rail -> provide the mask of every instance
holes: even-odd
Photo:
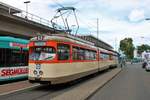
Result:
[[[8,12],[8,13],[13,15],[16,16],[23,18],[30,21],[36,22],[43,25],[50,27],[52,27],[51,22],[51,21],[38,16],[27,12],[22,10],[20,10],[20,12],[13,13],[15,12],[11,13],[11,10],[13,10],[13,8],[7,8],[9,9]]]

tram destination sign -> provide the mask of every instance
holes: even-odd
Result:
[[[33,45],[38,46],[45,46],[47,44],[44,42],[35,42],[35,44]]]

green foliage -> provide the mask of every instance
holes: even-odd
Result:
[[[132,38],[126,38],[120,41],[120,50],[124,52],[124,53],[127,57],[129,59],[133,59],[133,55],[134,47]]]
[[[150,50],[150,46],[146,44],[142,44],[141,46],[137,46],[138,53],[141,54],[142,52]]]

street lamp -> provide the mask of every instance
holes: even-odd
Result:
[[[25,18],[28,18],[28,5],[30,2],[31,1],[27,1],[23,2],[26,4],[26,14]]]

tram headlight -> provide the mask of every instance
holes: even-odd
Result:
[[[39,71],[39,74],[42,75],[43,75],[43,71]]]
[[[33,72],[34,75],[37,75],[37,71],[35,69]]]

